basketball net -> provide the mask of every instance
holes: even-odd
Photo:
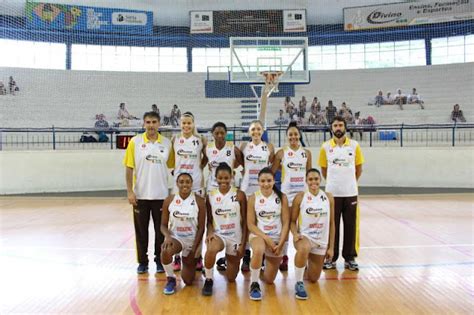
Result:
[[[264,88],[262,92],[267,93],[267,97],[271,95],[270,94],[274,92],[278,93],[279,92],[278,88],[279,82],[280,77],[282,76],[284,72],[282,71],[265,71],[260,73],[263,75],[265,80],[265,84]]]

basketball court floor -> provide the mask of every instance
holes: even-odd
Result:
[[[85,314],[321,314],[331,313],[352,314],[423,314],[472,314],[474,310],[474,257],[473,242],[474,194],[435,194],[431,195],[365,195],[361,197],[361,246],[358,273],[344,270],[340,260],[337,271],[324,272],[317,284],[306,283],[310,298],[304,302],[294,299],[293,247],[290,246],[290,264],[288,273],[279,273],[274,285],[263,285],[264,298],[260,303],[248,299],[249,274],[239,275],[235,284],[227,284],[222,275],[215,273],[214,296],[205,298],[200,293],[204,278],[200,274],[192,287],[184,287],[183,282],[178,282],[178,292],[172,296],[164,296],[165,274],[155,275],[155,265],[150,265],[150,274],[136,275],[133,223],[130,209],[125,198],[97,197],[0,197],[0,313]]]

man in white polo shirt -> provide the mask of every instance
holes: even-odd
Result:
[[[339,236],[341,215],[344,223],[344,238],[342,255],[345,260],[345,268],[354,271],[358,271],[358,265],[355,260],[357,256],[359,247],[358,228],[359,217],[358,204],[358,187],[357,182],[362,172],[362,165],[365,161],[359,145],[355,140],[349,139],[346,135],[346,123],[343,117],[336,116],[331,125],[331,130],[333,135],[332,139],[323,143],[320,151],[319,162],[323,176],[326,180],[326,184],[325,191],[333,194],[335,202],[335,238],[334,255],[331,261],[325,262],[324,269],[334,269],[339,255]]]
[[[157,132],[160,125],[160,117],[158,113],[154,112],[146,112],[143,117],[145,133],[139,134],[132,138],[128,145],[125,155],[123,163],[126,169],[126,175],[127,195],[129,203],[133,206],[133,213],[136,241],[137,257],[139,265],[136,272],[140,274],[148,272],[148,241],[149,235],[148,228],[151,214],[155,230],[154,259],[156,263],[158,273],[165,272],[160,261],[161,248],[164,238],[160,230],[161,218],[161,210],[164,199],[169,195],[168,184],[169,168],[174,167],[174,154],[171,154],[171,141]]]

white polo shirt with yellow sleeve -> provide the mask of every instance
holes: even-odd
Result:
[[[364,163],[364,158],[360,146],[357,141],[350,139],[347,136],[344,143],[342,146],[338,146],[333,139],[330,140],[323,143],[321,148],[318,162],[319,166],[327,168],[327,174],[325,191],[332,193],[334,197],[350,197],[358,195],[358,188],[355,171],[355,167]]]
[[[133,190],[138,200],[162,200],[168,197],[168,168],[173,167],[174,159],[174,154],[171,154],[171,141],[159,133],[156,142],[151,142],[147,137],[145,132],[132,138],[128,144],[123,162],[124,166],[134,169],[134,185]]]

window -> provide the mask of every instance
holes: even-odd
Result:
[[[172,47],[140,47],[118,46],[78,45],[72,45],[72,70],[88,70],[111,71],[125,71],[148,72],[187,72],[187,61],[186,48]]]
[[[230,65],[230,48],[192,48],[192,56],[193,72],[227,72]],[[243,52],[239,52],[239,56],[244,64],[247,59],[248,55],[252,53],[248,51]],[[241,56],[240,53],[244,53]]]
[[[16,67],[29,68],[52,69],[66,69],[66,45],[59,43],[38,42],[28,41],[14,40],[0,39],[0,67]]]
[[[467,35],[465,36],[457,36],[441,38],[434,38],[431,40],[432,52],[432,65],[440,64],[461,63],[474,61],[474,35]]]

